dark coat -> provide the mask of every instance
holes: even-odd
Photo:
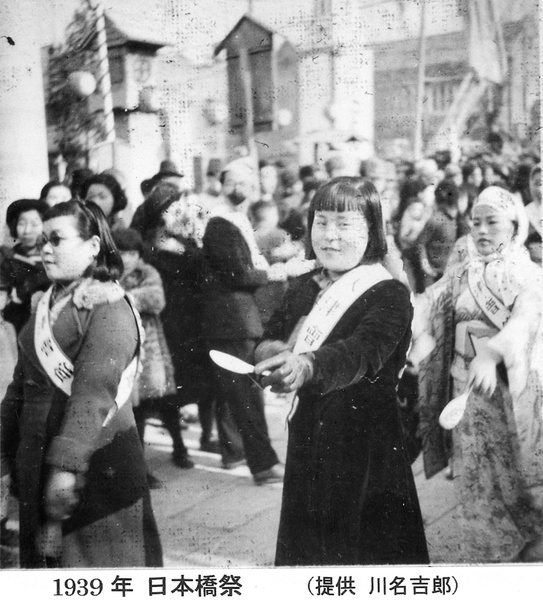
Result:
[[[179,405],[183,405],[196,402],[204,395],[208,393],[207,387],[210,383],[208,374],[210,366],[202,337],[202,316],[203,288],[206,278],[206,264],[201,250],[189,244],[183,254],[154,248],[145,253],[145,260],[157,270],[162,280],[165,298],[165,305],[160,315],[173,365]]]
[[[383,564],[427,563],[428,557],[421,515],[410,462],[406,452],[396,402],[396,389],[399,371],[403,367],[410,338],[411,306],[407,289],[399,282],[391,280],[378,283],[362,295],[345,313],[322,346],[315,353],[315,370],[313,380],[299,390],[299,406],[290,423],[288,449],[276,560],[276,565]],[[270,321],[264,338],[287,340],[299,319],[309,313],[320,289],[310,274],[297,279],[288,291],[281,308]]]
[[[138,335],[134,316],[117,284],[93,282],[80,302],[72,298],[60,313],[53,327],[56,340],[75,368],[70,398],[53,385],[41,367],[34,346],[35,313],[19,335],[19,359],[12,382],[1,405],[1,453],[3,470],[8,467],[15,480],[19,501],[21,567],[33,568],[46,566],[35,549],[35,538],[39,527],[44,523],[43,496],[49,470],[53,466],[77,474],[84,485],[80,492],[80,500],[71,517],[63,523],[63,544],[62,567],[116,567],[161,566],[162,561],[160,544],[151,508],[142,447],[136,429],[131,404],[127,402],[105,427],[104,420],[112,407],[122,373],[134,356]]]
[[[18,333],[30,317],[31,296],[36,292],[46,290],[50,284],[40,257],[35,255],[28,257],[18,243],[12,248],[0,247],[0,290],[5,291],[11,294],[14,289],[21,304],[9,300],[3,311],[4,319],[13,324]]]
[[[222,339],[235,340],[259,338],[263,332],[260,313],[254,298],[255,291],[261,286],[266,284],[268,280],[266,272],[254,268],[248,244],[239,229],[229,221],[221,217],[213,217],[208,223],[203,240],[203,248],[208,264],[210,281],[208,290],[204,300],[203,335],[206,339]]]

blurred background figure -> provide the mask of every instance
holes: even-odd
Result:
[[[191,468],[193,464],[183,440],[179,412],[182,407],[192,403],[200,403],[207,394],[209,378],[206,374],[206,365],[209,359],[205,355],[201,341],[201,288],[205,281],[205,263],[195,240],[191,236],[195,228],[190,220],[186,193],[180,191],[176,185],[168,182],[161,182],[155,187],[142,205],[142,236],[144,244],[144,261],[157,270],[162,280],[165,298],[165,304],[160,315],[173,365],[176,390],[175,396],[169,396],[161,401],[161,416],[173,440],[172,460],[179,468]]]
[[[162,280],[157,270],[143,260],[143,242],[139,233],[132,229],[117,229],[112,236],[123,261],[124,271],[119,283],[128,294],[141,317],[145,335],[142,369],[133,395],[134,413],[139,436],[143,445],[146,421],[150,416],[159,417],[173,440],[180,433],[178,412],[170,407],[177,407],[176,397],[177,392],[173,366],[160,315],[165,306],[165,298]],[[148,469],[147,478],[150,488],[155,489],[160,487],[160,482]],[[190,469],[192,460],[185,460],[185,467]]]
[[[325,162],[324,165],[326,172],[328,178],[331,179],[342,176],[349,176],[353,174],[349,172],[347,161],[341,153],[337,152],[329,156]]]
[[[114,228],[122,226],[120,214],[127,206],[128,202],[126,195],[117,179],[112,175],[105,173],[93,175],[86,180],[81,189],[82,196],[85,202],[92,202],[101,208],[107,220],[110,227]]]
[[[6,219],[10,233],[15,242],[14,246],[0,246],[0,307],[4,319],[15,327],[18,334],[31,316],[31,297],[36,291],[48,289],[50,283],[43,266],[40,253],[43,224],[42,218],[47,209],[47,205],[40,200],[30,199],[21,199],[10,204],[7,210]]]
[[[423,273],[423,284],[424,288],[436,282],[443,274],[454,245],[458,239],[467,233],[468,229],[464,226],[459,214],[458,205],[459,189],[452,178],[446,178],[437,185],[435,192],[435,209],[423,229],[417,240],[420,267]]]
[[[40,193],[40,200],[50,207],[61,202],[69,201],[72,197],[71,189],[65,184],[58,181],[49,181],[42,189]]]
[[[260,191],[260,200],[272,202],[276,200],[276,193],[278,189],[279,181],[279,177],[277,167],[274,165],[264,162],[260,167],[259,171]]]
[[[91,169],[87,168],[78,168],[73,171],[69,177],[68,181],[72,196],[72,198],[77,199],[84,200],[85,196],[82,189],[86,182],[94,173]]]
[[[526,212],[529,222],[528,236],[525,242],[533,261],[541,266],[542,264],[542,226],[543,222],[542,203],[541,172],[541,166],[538,164],[531,168],[529,183],[530,201],[526,206]]]
[[[203,248],[209,271],[209,287],[204,299],[203,334],[208,348],[225,352],[252,363],[254,347],[263,330],[260,312],[254,298],[255,291],[268,282],[269,265],[260,252],[247,213],[253,197],[256,174],[251,164],[245,159],[237,159],[226,166],[222,174],[222,202],[209,221],[204,235]],[[264,408],[263,391],[246,376],[232,373],[213,365],[213,382],[216,392],[218,429],[224,468],[228,468],[237,464],[246,457],[249,468],[257,485],[281,481],[283,476],[283,470],[269,437]],[[221,413],[223,405],[228,408],[243,441],[243,448],[236,447],[232,440],[227,438]]]

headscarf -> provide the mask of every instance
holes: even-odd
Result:
[[[487,206],[493,210],[501,214],[510,220],[518,224],[519,220],[519,217],[514,199],[511,193],[501,187],[495,186],[489,186],[480,193],[473,205],[472,212],[477,208],[481,206]]]
[[[488,256],[482,256],[476,249],[475,244],[468,244],[471,248],[469,264],[473,267],[484,262],[484,279],[487,286],[507,307],[511,307],[515,300],[521,287],[527,284],[533,275],[532,263],[526,249],[519,243],[518,236],[515,235],[510,244]],[[473,204],[472,214],[479,206],[486,206],[507,218],[518,225],[519,221],[518,209],[512,194],[503,188],[496,186],[490,186],[484,189]]]

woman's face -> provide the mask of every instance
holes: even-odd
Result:
[[[140,254],[138,250],[124,250],[119,252],[123,261],[124,271],[123,275],[128,275],[134,271],[138,264],[140,258]]]
[[[100,207],[106,217],[110,217],[113,211],[114,203],[114,197],[108,187],[102,184],[95,183],[90,185],[85,199],[86,202],[92,201]]]
[[[363,215],[356,211],[337,212],[333,211],[316,211],[311,231],[311,243],[316,256],[322,265],[333,275],[339,275],[359,265],[365,253],[368,244],[369,236],[368,225]]]
[[[46,204],[51,207],[62,202],[68,202],[71,198],[71,192],[69,188],[63,185],[56,185],[50,189],[45,199]]]
[[[515,225],[511,220],[501,213],[488,206],[475,207],[473,214],[471,230],[471,235],[480,254],[484,256],[488,256],[494,252],[501,251],[510,244],[515,232]]]
[[[43,230],[43,224],[40,213],[36,210],[30,210],[21,213],[19,216],[16,227],[17,240],[18,240],[23,248],[27,250],[30,250],[36,247]]]
[[[42,260],[48,277],[52,282],[71,282],[81,277],[93,262],[100,249],[100,241],[98,237],[94,236],[87,240],[82,239],[76,225],[75,217],[69,216],[59,216],[46,221],[43,226]]]

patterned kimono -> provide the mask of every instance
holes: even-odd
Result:
[[[419,376],[421,428],[426,476],[431,477],[446,466],[448,457],[452,452],[454,479],[461,505],[464,542],[471,550],[473,562],[508,562],[516,560],[525,544],[540,537],[543,529],[543,440],[541,406],[543,395],[543,350],[542,340],[543,282],[540,271],[529,259],[525,250],[515,246],[501,258],[486,262],[476,253],[468,251],[449,267],[443,278],[417,298],[417,320],[433,338],[436,346],[421,363]],[[466,391],[469,365],[484,343],[503,359],[497,366],[498,384],[492,396],[470,393],[464,415],[451,434],[440,428],[437,418],[448,401]],[[472,291],[468,274],[470,269],[479,269],[483,283],[511,313],[502,329],[495,325]]]

